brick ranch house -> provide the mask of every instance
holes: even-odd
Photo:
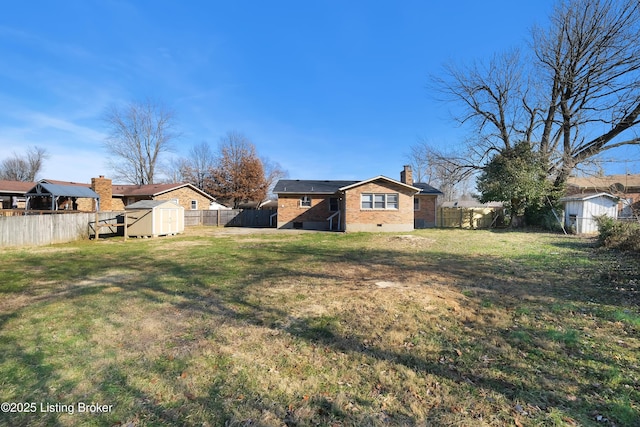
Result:
[[[316,180],[279,180],[274,189],[274,193],[278,195],[277,227],[282,229],[293,228],[319,230],[352,231],[410,231],[416,228],[432,227],[436,225],[436,213],[437,197],[443,193],[427,184],[421,183],[413,183],[411,167],[405,166],[399,181],[383,176],[378,176],[362,181]]]
[[[10,209],[14,208],[20,209],[24,209],[25,205],[25,193],[35,186],[34,182],[9,181],[5,180],[0,180],[0,209]]]
[[[113,185],[111,179],[101,176],[91,179],[91,184],[55,180],[41,180],[36,183],[18,183],[11,181],[0,181],[0,194],[6,194],[2,208],[10,209],[9,201],[13,196],[22,202],[18,205],[20,209],[25,208],[24,199],[27,192],[42,183],[71,188],[76,187],[82,187],[92,189],[99,197],[99,211],[119,211],[124,210],[125,206],[144,200],[166,200],[175,202],[186,210],[195,210],[208,209],[211,202],[216,199],[189,183],[152,184],[146,185]],[[58,196],[55,202],[56,210],[73,210],[89,212],[97,210],[95,199]],[[34,201],[31,208],[51,209],[51,201]]]

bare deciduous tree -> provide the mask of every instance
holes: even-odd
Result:
[[[460,125],[467,125],[471,130],[471,136],[467,144],[467,151],[448,155],[449,168],[462,171],[481,170],[491,156],[511,147],[518,141],[528,140],[535,127],[537,110],[528,105],[523,87],[526,78],[519,51],[513,50],[501,55],[495,55],[488,63],[476,62],[469,66],[446,65],[444,77],[434,77],[433,81],[438,91],[444,95],[443,101],[454,102],[462,107],[454,118]]]
[[[640,139],[635,135],[626,137],[622,134],[639,123],[640,109],[640,3],[636,0],[574,0],[559,3],[552,17],[549,31],[538,29],[533,32],[534,51],[547,85],[547,95],[542,113],[542,131],[539,148],[542,155],[546,157],[557,184],[565,183],[574,167],[603,152],[623,145],[640,144]]]
[[[265,183],[267,190],[266,197],[272,197],[272,191],[276,184],[278,180],[286,178],[288,176],[288,172],[282,168],[280,164],[265,157],[262,157],[261,160],[263,166],[265,179]]]
[[[162,153],[171,151],[173,142],[177,137],[175,117],[172,111],[153,101],[148,100],[144,102],[133,102],[123,106],[113,106],[106,112],[104,119],[109,129],[109,134],[104,144],[106,149],[111,156],[110,165],[115,173],[115,178],[122,179],[129,183],[141,185],[154,183]]]
[[[175,166],[179,180],[191,183],[200,189],[205,191],[205,187],[210,180],[210,175],[216,164],[216,155],[209,143],[204,141],[195,145],[191,148],[187,157],[179,159]]]
[[[521,142],[527,142],[542,156],[549,178],[555,181],[556,187],[561,187],[574,169],[604,152],[620,146],[640,144],[640,138],[629,131],[640,122],[640,3],[636,0],[560,0],[550,18],[550,26],[533,29],[532,35],[532,56],[528,58],[515,51],[495,57],[485,65],[477,63],[467,67],[447,66],[445,76],[434,79],[436,86],[446,97],[462,106],[456,117],[459,122],[470,126],[474,136],[468,145],[469,152],[455,159],[457,167],[463,169],[482,169],[491,157]]]
[[[467,191],[469,180],[472,175],[473,169],[461,168],[459,160],[454,153],[447,153],[437,149],[431,144],[424,140],[421,140],[410,147],[410,151],[407,157],[414,173],[414,182],[423,182],[438,188],[444,195],[444,200],[448,201],[464,195]]]
[[[0,179],[6,180],[17,181],[31,182],[35,181],[37,176],[42,170],[44,160],[48,159],[49,155],[45,149],[37,146],[28,147],[24,155],[19,155],[13,152],[13,156],[2,161],[0,165]]]

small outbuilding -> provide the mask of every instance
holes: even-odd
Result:
[[[127,236],[132,237],[153,237],[178,234],[184,232],[184,208],[181,206],[171,201],[155,200],[144,200],[132,204],[125,207],[127,219]]]
[[[616,219],[618,211],[618,197],[612,195],[608,193],[597,193],[593,194],[578,194],[562,198],[559,200],[564,206],[564,226],[578,234],[594,234],[598,232],[596,217],[604,215]]]
[[[54,184],[44,181],[40,181],[35,186],[25,193],[26,201],[26,207],[28,210],[39,209],[49,210],[53,211],[58,210],[78,210],[77,203],[78,199],[95,199],[96,210],[99,210],[99,206],[100,196],[95,192],[89,188],[79,185],[66,185]]]

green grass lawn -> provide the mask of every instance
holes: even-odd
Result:
[[[385,426],[389,425],[526,426],[640,426],[640,260],[634,255],[599,250],[587,239],[549,234],[453,230],[425,230],[407,234],[275,233],[231,235],[226,229],[195,228],[178,237],[129,240],[111,239],[27,249],[4,249],[0,254],[0,402],[13,402],[12,409],[35,409],[31,412],[0,412],[0,424],[14,426],[120,425],[269,426]]]

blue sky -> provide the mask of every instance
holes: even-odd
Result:
[[[227,131],[242,131],[255,145],[259,154],[280,163],[293,179],[364,179],[381,174],[397,179],[410,147],[420,138],[444,147],[460,145],[466,132],[455,128],[446,105],[437,102],[427,88],[430,74],[437,74],[446,61],[469,62],[526,43],[531,25],[545,23],[554,1],[392,1],[188,1],[62,0],[13,2],[3,5],[0,25],[0,160],[31,145],[45,147],[51,155],[40,177],[88,183],[96,175],[112,175],[105,162],[107,154],[102,145],[106,131],[101,118],[107,106],[153,97],[175,111],[182,134],[173,156],[184,156],[193,145],[206,140],[215,146]],[[625,167],[639,173],[638,162],[613,164],[612,173]]]

